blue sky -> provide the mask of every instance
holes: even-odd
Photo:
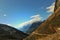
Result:
[[[45,20],[49,17],[47,16],[51,14],[50,12],[46,12],[49,10],[47,10],[52,4],[53,2],[54,4],[55,0],[0,0],[0,23],[2,23],[11,24],[11,25],[16,27],[18,25],[27,21],[31,20],[31,18],[30,17],[38,14],[39,15],[43,18],[40,20]]]

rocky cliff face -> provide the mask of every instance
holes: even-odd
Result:
[[[30,36],[22,40],[60,40],[60,7],[59,6],[58,7],[56,6],[57,9],[56,8],[54,14],[52,14],[44,23],[41,24]],[[59,4],[58,1],[55,2]],[[57,4],[56,4],[57,5]]]
[[[27,36],[28,36],[28,35],[14,28],[13,28],[10,26],[4,24],[0,24],[0,40],[21,40]]]
[[[54,10],[55,12],[57,8],[60,7],[60,0],[56,0],[55,5],[55,10]]]

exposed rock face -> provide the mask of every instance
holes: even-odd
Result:
[[[24,39],[22,40],[60,40],[60,10],[59,3],[60,5],[59,1],[60,3],[60,0],[56,1],[57,4],[55,4],[59,6],[54,6],[56,7],[54,14],[53,14],[43,23],[34,31],[31,35]]]
[[[14,28],[13,28],[10,26],[2,24],[0,24],[0,40],[21,40],[27,36],[28,36],[28,35]]]
[[[56,0],[55,6],[55,10],[54,10],[55,12],[57,8],[60,7],[60,0]]]

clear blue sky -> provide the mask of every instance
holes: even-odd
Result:
[[[55,0],[0,0],[0,23],[5,23],[10,24],[14,26],[18,25],[19,24],[28,20],[30,20],[30,17],[37,14],[39,14],[44,18],[42,20],[48,19],[47,18],[49,14],[50,13],[45,12],[47,11],[46,8],[47,7],[51,5]]]

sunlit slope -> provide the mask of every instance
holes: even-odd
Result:
[[[36,29],[30,36],[24,39],[25,40],[59,40],[57,38],[57,34],[56,33],[58,32],[57,29],[60,28],[60,6],[49,18]]]
[[[48,34],[55,33],[57,28],[60,27],[60,8],[58,8],[55,13],[50,16],[45,22],[46,23],[44,23],[34,32],[41,33],[46,34],[44,33]],[[38,30],[40,31],[37,31]]]

